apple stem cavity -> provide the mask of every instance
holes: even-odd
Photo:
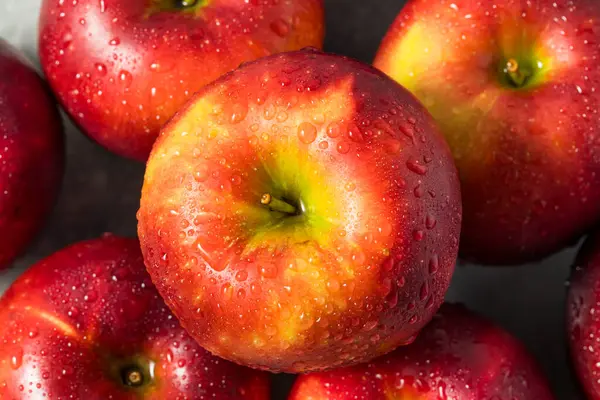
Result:
[[[142,371],[137,367],[129,367],[123,371],[123,382],[126,386],[133,387],[138,387],[144,384],[144,377]]]
[[[292,205],[287,202],[274,197],[268,193],[264,193],[261,198],[261,204],[268,206],[271,211],[275,211],[292,215],[297,215],[298,213],[296,207]]]
[[[519,65],[518,61],[512,58],[506,62],[505,72],[508,76],[509,83],[513,86],[517,88],[523,87],[527,80],[531,75],[526,71]]]

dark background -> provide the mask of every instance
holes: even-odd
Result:
[[[460,301],[490,318],[521,339],[541,364],[555,392],[558,399],[583,399],[576,395],[576,385],[571,375],[566,352],[564,330],[564,313],[565,283],[574,254],[573,248],[535,265],[512,268],[485,268],[459,264],[448,298],[452,301]],[[0,275],[0,294],[28,265],[75,241],[96,237],[105,232],[131,236],[136,234],[135,212],[137,211],[144,167],[110,154],[88,140],[67,122],[67,172],[60,200],[45,230],[12,270]],[[366,62],[371,62],[387,29],[404,4],[404,0],[325,0],[327,20],[326,50],[354,57]],[[36,63],[37,18],[40,0],[0,0],[0,34],[21,49]],[[276,399],[284,399],[293,377],[281,376],[276,378]]]

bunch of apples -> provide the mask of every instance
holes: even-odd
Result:
[[[409,0],[384,39],[373,66],[321,51],[325,29],[323,0],[42,0],[39,28],[39,56],[47,84],[15,49],[0,40],[0,268],[7,269],[40,229],[59,192],[65,161],[61,118],[54,98],[88,137],[117,154],[147,163],[138,217],[138,239],[109,235],[73,244],[30,267],[0,299],[0,399],[48,399],[269,400],[270,373],[299,373],[289,400],[553,400],[546,378],[523,346],[506,331],[462,306],[443,303],[458,257],[485,265],[519,265],[541,259],[573,244],[600,223],[600,3],[595,0]],[[570,349],[576,373],[589,399],[600,399],[600,311],[600,235],[589,237],[576,261],[566,307]]]

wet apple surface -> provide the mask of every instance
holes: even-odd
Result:
[[[598,306],[600,302],[600,237],[596,231],[585,241],[573,265],[569,285],[567,301],[567,331],[572,362],[580,382],[589,400],[600,400],[600,357],[596,350],[597,345],[600,334],[600,317],[598,313]]]
[[[64,148],[63,127],[58,109],[46,85],[33,68],[17,50],[0,38],[0,230],[2,234],[0,242],[0,270],[7,268],[16,257],[21,255],[42,227],[55,202],[59,192],[64,170]]]
[[[0,398],[8,400],[67,399],[106,400],[177,399],[267,400],[269,396],[269,378],[265,373],[250,370],[215,357],[202,348],[183,330],[156,291],[144,267],[138,241],[107,235],[102,238],[78,243],[58,252],[33,266],[13,284],[0,300]]]
[[[429,325],[425,327],[413,344],[398,349],[388,355],[358,366],[325,372],[301,375],[296,382],[288,400],[498,400],[521,399],[554,400],[546,381],[535,362],[522,345],[508,333],[461,305],[444,304]]]
[[[270,0],[233,1],[229,0],[80,0],[75,1],[43,0],[40,21],[40,60],[46,76],[70,116],[90,137],[113,152],[142,161],[146,160],[160,129],[198,89],[244,62],[282,51],[297,50],[307,46],[322,47],[324,31],[323,0],[274,1]]]
[[[411,340],[442,302],[454,267],[461,215],[457,176],[447,148],[428,115],[407,91],[371,67],[348,59],[309,50],[271,57],[248,64],[203,89],[163,130],[148,162],[139,215],[138,230],[147,266],[161,294],[189,332],[211,352],[243,364],[274,371],[299,372],[352,364],[373,358]]]
[[[419,98],[437,121],[452,150],[461,177],[464,212],[460,252],[465,259],[484,264],[520,264],[538,260],[574,243],[594,224],[600,220],[600,118],[598,113],[600,73],[597,63],[600,52],[597,44],[600,39],[600,3],[592,0],[527,2],[511,0],[499,2],[424,0],[414,0],[407,3],[382,43],[374,64],[402,84]]]

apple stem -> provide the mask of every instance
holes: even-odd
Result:
[[[507,61],[505,70],[508,76],[510,81],[514,86],[518,88],[523,86],[529,75],[523,71],[519,64],[517,60],[512,58]]]
[[[261,204],[268,206],[271,211],[276,211],[294,215],[298,213],[296,207],[284,201],[274,197],[268,193],[264,193],[261,198]]]

